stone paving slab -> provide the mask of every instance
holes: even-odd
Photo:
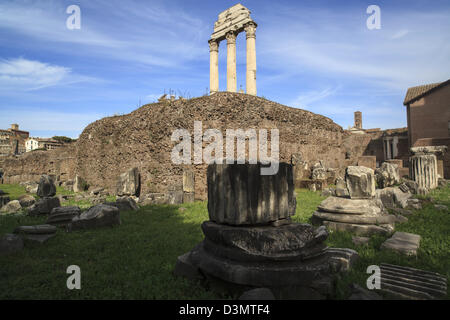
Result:
[[[419,247],[421,238],[420,235],[413,234],[404,232],[395,232],[393,236],[385,241],[381,246],[381,249],[388,249],[393,250],[400,253],[408,255],[417,255],[417,250]]]

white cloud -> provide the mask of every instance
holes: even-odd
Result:
[[[34,90],[57,85],[67,84],[85,81],[92,81],[95,79],[74,74],[70,68],[44,63],[39,61],[29,60],[22,58],[16,58],[12,59],[0,59],[0,91],[7,91],[11,89],[19,91],[25,91]]]
[[[79,1],[81,12],[81,30],[67,30],[66,25],[66,20],[69,16],[65,11],[65,7],[60,1],[48,0],[33,0],[29,1],[7,1],[0,3],[0,28],[39,41],[40,45],[47,43],[53,51],[66,51],[70,50],[71,54],[92,56],[137,63],[144,66],[171,67],[184,67],[184,62],[193,59],[207,59],[207,45],[205,41],[211,28],[207,28],[203,21],[187,14],[182,10],[160,5],[154,2],[140,1],[117,1],[111,0]]]
[[[281,73],[289,73],[291,77],[313,73],[318,76],[344,80],[354,79],[359,82],[376,83],[382,87],[397,90],[405,90],[410,86],[447,80],[450,69],[450,33],[443,32],[450,29],[449,11],[422,12],[389,10],[383,10],[382,28],[378,30],[367,30],[363,11],[347,10],[330,10],[307,8],[307,15],[298,8],[284,10],[274,7],[270,15],[266,12],[264,16],[269,22],[258,35],[257,46],[259,63],[269,66],[271,70],[277,70]]]
[[[391,39],[399,39],[405,36],[409,33],[409,30],[403,29],[404,30],[400,30],[396,32],[396,33],[391,36]]]
[[[313,103],[319,101],[335,94],[340,89],[337,87],[329,87],[319,91],[315,90],[300,94],[297,98],[293,100],[290,104],[291,105],[304,108],[309,106]]]

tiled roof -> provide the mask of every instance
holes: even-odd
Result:
[[[445,85],[450,83],[450,79],[444,82],[430,84],[412,87],[408,89],[406,94],[405,99],[403,104],[406,105],[426,95],[433,90],[437,88]]]

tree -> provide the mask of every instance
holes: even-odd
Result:
[[[73,139],[65,136],[56,136],[52,137],[52,139],[62,143],[70,143],[74,141]]]

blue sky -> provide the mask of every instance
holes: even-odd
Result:
[[[18,123],[33,136],[47,137],[57,135],[77,137],[89,123],[106,116],[131,112],[141,104],[152,102],[170,88],[178,94],[193,97],[203,95],[209,85],[209,38],[218,14],[239,1],[198,1],[108,0],[70,1],[42,0],[13,1],[1,0],[0,5],[0,128],[7,128],[12,123]],[[364,128],[393,128],[406,126],[406,112],[402,104],[407,87],[450,79],[450,1],[427,1],[241,1],[252,13],[252,17],[258,24],[256,39],[258,95],[291,106],[309,110],[329,117],[345,128],[353,124],[353,111],[363,111]],[[245,34],[241,33],[237,41],[237,67],[238,87],[245,87]],[[66,8],[73,3],[81,8],[81,30],[66,29]],[[366,27],[367,7],[374,4],[381,8],[381,30],[370,30]],[[221,42],[219,54],[220,89],[226,90],[226,42]]]

